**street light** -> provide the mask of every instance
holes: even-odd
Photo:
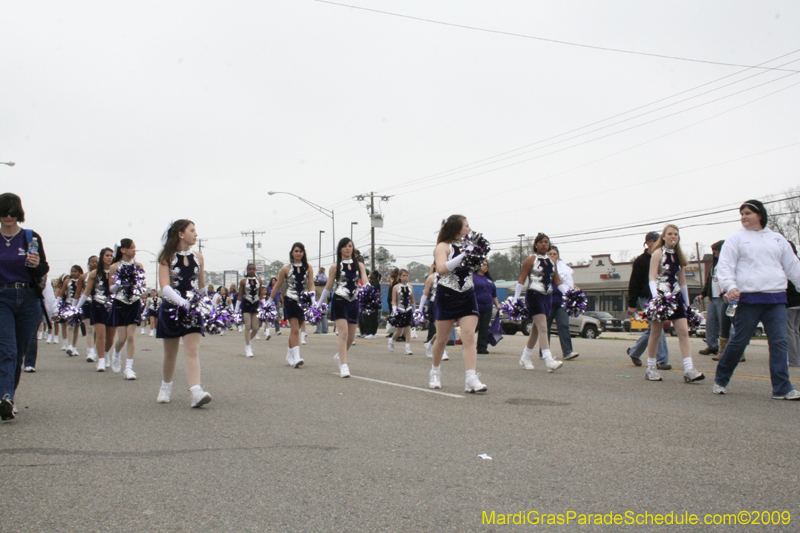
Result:
[[[319,230],[319,255],[318,272],[321,271],[321,259],[322,255],[321,248],[321,244],[322,234],[326,231],[322,230]]]
[[[358,225],[358,222],[352,222],[350,223],[351,227],[351,242],[353,239],[353,227],[354,225]]]
[[[6,165],[10,167],[11,167],[15,166],[15,162],[0,162],[0,164]]]
[[[332,253],[333,261],[335,262],[336,247],[335,234],[335,226],[334,211],[323,207],[293,193],[281,191],[269,191],[267,195],[282,194],[291,195],[332,219],[332,239],[333,247]]]
[[[522,241],[523,237],[525,237],[525,234],[519,234],[518,237],[520,238],[519,253],[519,264],[520,274],[522,270],[522,259],[523,249],[522,251],[523,246]]]

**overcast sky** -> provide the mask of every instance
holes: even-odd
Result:
[[[53,275],[127,236],[141,249],[158,254],[161,235],[170,219],[189,218],[196,222],[208,270],[243,269],[251,254],[241,231],[263,231],[258,258],[286,260],[293,241],[304,241],[315,266],[322,229],[324,265],[330,265],[332,220],[289,195],[267,196],[269,190],[290,192],[335,212],[336,238],[353,233],[358,248],[369,249],[368,212],[352,196],[372,191],[393,197],[379,206],[386,220],[376,239],[403,264],[430,261],[441,218],[460,212],[502,252],[522,234],[548,233],[569,262],[595,254],[640,250],[644,232],[685,215],[727,209],[723,214],[677,220],[684,244],[709,244],[738,230],[736,206],[750,197],[761,198],[800,185],[800,3],[793,1],[549,1],[392,0],[348,2],[383,13],[309,0],[254,1],[20,2],[1,0],[0,5],[0,161],[15,161],[16,167],[0,166],[0,189],[21,195],[29,227],[41,232]],[[580,236],[567,235],[649,222],[653,225]],[[153,256],[141,252],[138,258],[151,273]]]

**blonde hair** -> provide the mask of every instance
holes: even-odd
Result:
[[[659,237],[655,243],[651,246],[650,251],[651,255],[655,250],[657,250],[664,246],[665,240],[664,238],[667,230],[670,228],[672,228],[679,232],[679,228],[675,225],[671,224],[667,224],[662,231]],[[679,239],[674,248],[676,254],[681,267],[685,267],[687,265],[687,261],[685,256],[680,247],[680,235]]]

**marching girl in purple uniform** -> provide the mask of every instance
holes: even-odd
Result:
[[[339,366],[341,378],[351,377],[347,360],[347,352],[354,342],[360,312],[357,298],[357,294],[360,287],[359,282],[366,284],[368,280],[364,264],[353,259],[354,246],[352,240],[346,237],[339,241],[337,248],[337,262],[330,267],[326,285],[320,297],[319,303],[326,303],[329,295],[333,292],[333,297],[331,303],[331,314],[336,326],[338,334],[337,341],[337,353],[333,358]]]
[[[91,320],[91,295],[80,307],[78,304],[79,299],[85,288],[87,283],[87,279],[91,272],[96,269],[98,262],[97,256],[92,255],[88,260],[87,265],[87,271],[78,278],[73,304],[82,311],[87,345],[87,362],[93,362],[97,360],[97,356],[95,348],[95,330]]]
[[[652,297],[669,293],[680,293],[676,310],[667,318],[672,321],[679,338],[679,346],[683,356],[684,376],[685,383],[703,380],[705,376],[694,368],[690,352],[689,336],[686,309],[690,304],[688,289],[684,269],[687,262],[679,244],[680,239],[678,227],[670,224],[665,227],[661,235],[651,249],[649,283]],[[645,376],[648,381],[662,381],[662,377],[658,371],[656,356],[658,340],[663,333],[663,322],[651,321],[651,334],[648,343],[648,365]]]
[[[295,242],[292,247],[290,255],[291,263],[284,266],[280,269],[277,281],[273,287],[270,297],[274,299],[278,296],[279,290],[285,280],[288,284],[284,297],[284,308],[286,317],[289,321],[291,332],[289,338],[289,345],[286,358],[287,364],[295,368],[301,366],[304,362],[299,353],[300,337],[300,329],[305,321],[304,314],[299,302],[300,296],[305,291],[313,290],[313,267],[308,263],[305,247],[301,242]]]
[[[140,295],[132,293],[124,288],[112,282],[109,289],[115,295],[111,311],[111,326],[116,328],[117,337],[113,353],[111,367],[113,372],[119,373],[121,369],[121,349],[127,344],[125,369],[123,375],[126,380],[136,380],[136,375],[132,368],[135,354],[135,332],[140,319],[141,306]],[[136,253],[135,243],[131,239],[125,238],[120,241],[116,247],[114,261],[109,271],[109,276],[112,281],[120,267],[136,266],[143,270],[142,264],[134,261]]]
[[[111,326],[110,315],[113,300],[113,296],[109,290],[109,270],[113,261],[113,251],[109,248],[103,248],[98,256],[99,260],[96,268],[87,277],[86,287],[78,305],[80,308],[91,296],[90,320],[95,330],[95,347],[102,352],[94,352],[93,357],[87,356],[87,361],[92,362],[97,361],[96,372],[104,372],[106,368],[111,367],[110,353],[114,340],[115,328]]]
[[[435,271],[435,264],[433,264],[425,281],[423,291],[418,308],[420,312],[424,311],[426,302],[428,302],[428,332],[426,341],[424,344],[427,358],[432,358],[432,352],[436,337],[436,330],[434,313],[435,297],[438,284],[439,275]],[[442,359],[444,361],[449,360],[448,354],[445,349]]]
[[[247,265],[247,276],[241,280],[238,295],[238,300],[236,304],[236,311],[241,310],[244,324],[245,352],[245,357],[253,357],[253,353],[251,345],[251,341],[258,333],[260,326],[260,321],[258,317],[259,293],[261,286],[261,281],[256,275],[256,266],[252,263]]]
[[[405,336],[405,355],[413,355],[410,345],[411,333],[411,326],[413,322],[413,314],[415,302],[413,292],[408,285],[409,274],[407,270],[401,269],[399,272],[399,282],[392,289],[392,309],[393,313],[396,317],[395,331],[392,337],[389,338],[388,345],[389,352],[394,352],[394,343],[401,334]]]
[[[436,291],[434,311],[436,322],[437,336],[434,343],[432,368],[429,375],[429,387],[433,389],[441,388],[441,377],[440,364],[455,321],[458,320],[461,327],[461,333],[464,363],[466,368],[465,391],[473,393],[487,391],[488,387],[479,381],[476,371],[477,358],[475,336],[479,317],[471,269],[460,266],[466,254],[462,250],[462,237],[469,234],[471,230],[465,217],[460,215],[451,215],[441,227],[434,252],[436,271],[440,276]]]
[[[56,297],[64,302],[68,305],[72,305],[74,299],[77,293],[77,288],[78,280],[83,273],[82,268],[78,265],[73,265],[70,272],[70,276],[64,280],[61,287],[56,295]],[[67,355],[71,357],[80,355],[75,346],[78,340],[79,326],[69,326],[63,322],[64,343],[67,344],[65,350]]]
[[[212,297],[212,302],[215,308],[219,310],[232,310],[231,301],[228,290],[225,286],[220,286],[216,294]],[[224,330],[220,332],[220,335],[224,335],[225,331]]]
[[[211,395],[203,390],[200,383],[199,345],[203,327],[187,327],[171,318],[176,312],[178,306],[189,308],[190,290],[202,295],[206,293],[204,281],[204,261],[202,255],[191,250],[198,239],[194,223],[189,220],[181,219],[171,224],[162,240],[164,246],[159,256],[159,265],[158,276],[164,297],[159,312],[156,337],[163,340],[164,348],[164,358],[162,370],[162,383],[157,399],[157,403],[170,403],[173,379],[181,339],[183,339],[183,348],[190,395],[190,407],[195,408],[201,407],[212,400]]]
[[[554,264],[546,254],[550,247],[549,237],[539,232],[534,241],[534,250],[535,254],[530,256],[524,261],[521,274],[515,290],[515,298],[519,298],[527,278],[528,288],[525,298],[526,307],[533,320],[531,332],[519,362],[526,370],[533,370],[534,366],[531,359],[535,345],[538,340],[547,371],[551,373],[560,368],[564,363],[553,358],[550,348],[547,330],[547,319],[550,315],[554,286],[563,293],[567,292],[568,288],[560,278]]]

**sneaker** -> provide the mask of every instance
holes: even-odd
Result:
[[[154,336],[154,332],[151,328],[151,330],[149,334],[150,337],[153,337]],[[222,334],[224,335],[224,331]]]
[[[171,386],[166,386],[162,383],[157,399],[157,403],[170,403],[171,391],[172,390]]]
[[[523,355],[519,360],[519,364],[525,368],[527,370],[534,370],[534,365],[531,360],[529,355],[527,357]]]
[[[136,380],[137,377],[135,372],[130,368],[126,368],[123,373],[124,379],[129,380]]]
[[[260,333],[257,333],[255,337],[256,340],[260,340],[261,336],[260,338]]]
[[[72,346],[68,346],[66,350],[66,354],[68,357],[72,357],[73,355],[73,350]]]
[[[106,368],[106,362],[105,358],[100,358],[98,362],[97,361],[96,370],[98,372],[104,372]]]
[[[87,352],[87,356],[86,361],[89,362],[93,362],[91,363],[97,362],[97,355],[95,351],[91,350]]]
[[[684,379],[686,383],[704,380],[705,378],[704,374],[696,370],[688,370],[684,372]]]
[[[249,345],[246,345],[245,350],[245,357],[253,357],[254,355],[252,349],[253,348]]]
[[[35,367],[31,366],[25,366],[24,368],[24,372],[29,373],[35,373],[36,371]]]
[[[638,367],[642,366],[642,362],[641,359],[630,355],[630,347],[626,349],[626,353],[630,358],[633,364]]]
[[[715,394],[721,395],[725,395],[727,392],[726,388],[715,383],[713,386],[712,391]]]
[[[666,363],[657,363],[657,369],[660,370],[671,370],[672,368],[672,366],[670,364]]]
[[[781,400],[800,401],[800,391],[794,389],[784,395],[773,395],[771,399]]]
[[[647,368],[645,376],[646,380],[651,381],[662,381],[663,379],[661,375],[656,368]]]
[[[442,361],[449,361],[449,357],[446,351],[446,350],[443,352]]]
[[[473,393],[480,392],[485,392],[489,389],[487,386],[479,381],[480,374],[476,374],[466,379],[465,384],[465,392]]]
[[[563,363],[564,362],[557,360],[553,359],[545,363],[546,369],[548,373],[551,373],[558,369],[562,367]]]
[[[441,371],[436,371],[438,370],[431,369],[429,375],[429,388],[434,389],[441,389]]]
[[[112,360],[111,364],[111,368],[114,373],[118,373],[122,370],[121,363],[121,357],[114,357]]]
[[[425,343],[424,346],[426,354],[426,357],[431,358],[432,358],[432,345],[429,343]]]
[[[43,333],[40,331],[39,331],[37,336],[37,340],[42,340],[43,336]]]
[[[364,337],[366,339],[376,339],[377,337],[376,335],[372,334],[371,334]]]
[[[104,359],[104,363],[106,368],[110,368],[111,366],[111,355],[107,354],[106,354],[103,359]]]
[[[201,390],[190,391],[191,395],[191,408],[197,408],[201,407],[204,405],[209,403],[212,399],[210,394],[200,389]]]
[[[395,352],[394,351],[394,341],[390,338],[388,341],[388,351],[391,353]]]
[[[413,355],[413,353],[410,347],[408,346],[406,346],[405,349],[405,355]]]
[[[62,345],[61,350],[63,351],[67,351],[68,347],[67,341],[65,341]]]
[[[3,398],[0,402],[0,420],[4,421],[11,420],[15,419],[15,411],[13,403],[9,398]]]
[[[306,338],[307,334],[301,334],[301,343],[302,345],[306,345]]]
[[[712,349],[707,347],[705,349],[698,351],[698,354],[706,356],[709,355],[715,355],[718,353],[718,349]]]
[[[579,354],[578,352],[572,352],[564,356],[564,360],[571,360],[576,358],[580,355]]]
[[[293,350],[289,349],[288,348],[286,357],[286,361],[288,365],[293,367],[295,366],[294,359]]]
[[[142,328],[141,331],[141,335],[145,335],[146,331],[146,328]]]
[[[77,348],[73,348],[72,351],[72,356],[76,357],[80,356],[80,354]]]
[[[351,376],[348,365],[346,364],[341,364],[340,367],[340,377],[345,378],[347,378]]]
[[[340,358],[338,353],[336,354],[335,354],[333,358],[335,362],[340,369],[341,372],[341,363]]]
[[[272,336],[271,333],[269,333],[265,336],[265,340],[270,340]]]
[[[281,331],[278,331],[277,330],[276,335],[280,336],[281,335]]]

